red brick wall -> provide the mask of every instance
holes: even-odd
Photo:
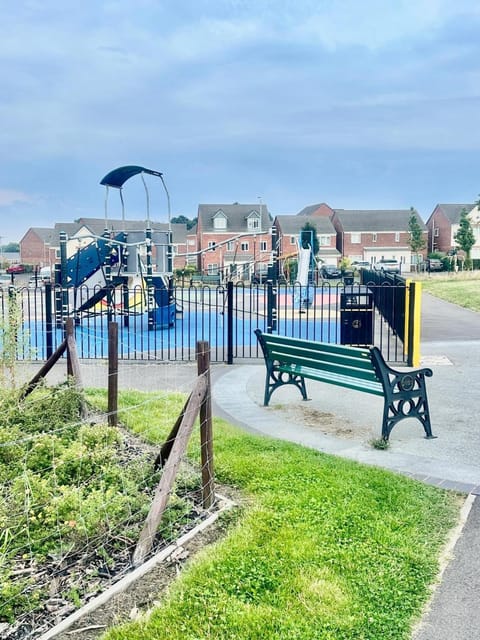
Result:
[[[437,206],[427,222],[428,234],[428,253],[433,252],[431,251],[447,252],[452,248],[452,240],[451,236],[452,232],[451,224],[444,214],[441,209]],[[434,228],[438,230],[438,236],[434,236]]]

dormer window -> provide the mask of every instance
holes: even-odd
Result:
[[[214,229],[222,230],[227,228],[227,218],[224,213],[220,210],[213,217],[213,225]]]
[[[247,218],[247,227],[249,231],[253,231],[261,229],[260,228],[260,216],[258,212],[256,211],[252,211]]]

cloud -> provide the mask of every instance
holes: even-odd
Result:
[[[8,207],[15,204],[24,203],[31,203],[35,200],[31,196],[25,193],[18,191],[7,189],[0,189],[0,207]]]

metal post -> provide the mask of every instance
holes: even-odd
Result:
[[[46,346],[46,358],[47,360],[52,356],[53,352],[53,328],[52,305],[52,286],[50,282],[45,282],[45,324]]]
[[[227,284],[227,364],[233,364],[233,304],[234,286],[232,281],[228,281]]]
[[[111,426],[117,426],[118,418],[118,322],[109,322],[108,327],[108,424]]]

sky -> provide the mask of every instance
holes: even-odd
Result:
[[[166,221],[169,215],[195,217],[199,204],[264,203],[273,215],[295,214],[308,205],[324,202],[337,209],[399,209],[415,207],[425,221],[438,203],[475,203],[480,191],[479,157],[480,141],[480,5],[477,0],[179,0],[84,0],[19,0],[15,3],[0,0],[0,244],[19,240],[30,227],[48,227],[82,217],[104,217],[106,192],[100,181],[111,170],[130,164],[162,172],[169,197],[157,177],[146,176],[151,220]],[[146,219],[147,201],[140,175],[126,182],[122,191],[127,219]],[[121,218],[120,193],[108,190],[107,217]]]

